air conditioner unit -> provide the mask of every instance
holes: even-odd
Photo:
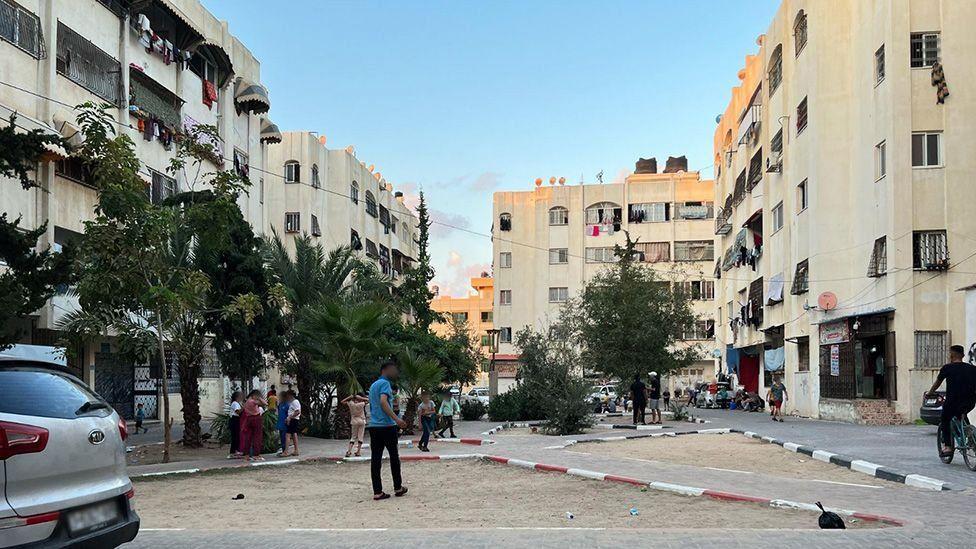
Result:
[[[782,169],[782,161],[781,154],[775,154],[766,158],[766,173],[781,173]]]

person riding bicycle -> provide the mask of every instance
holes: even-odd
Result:
[[[945,399],[942,407],[940,427],[942,432],[942,455],[952,455],[953,449],[951,422],[953,418],[966,415],[976,407],[976,365],[964,362],[965,350],[961,345],[953,345],[950,349],[950,363],[945,365],[941,368],[937,378],[926,395],[934,393],[945,380],[946,384]]]

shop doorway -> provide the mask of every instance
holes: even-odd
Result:
[[[759,376],[760,372],[759,359],[759,355],[750,355],[740,352],[738,378],[739,376],[739,382],[747,392],[756,393],[759,391]]]
[[[854,342],[854,350],[856,394],[857,398],[894,400],[897,398],[895,386],[894,333],[883,334],[858,337]]]

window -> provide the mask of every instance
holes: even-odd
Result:
[[[805,259],[796,264],[795,270],[790,293],[793,295],[800,295],[808,292],[809,288],[809,276],[808,259]]]
[[[611,263],[617,261],[613,248],[605,247],[590,247],[585,249],[585,258],[587,263]]]
[[[389,227],[391,222],[389,210],[385,206],[381,205],[379,207],[379,219],[381,224],[384,228],[384,234],[389,234]]]
[[[451,313],[452,319],[455,323],[463,323],[468,321],[468,312],[455,312]]]
[[[939,33],[912,33],[910,40],[911,68],[917,68],[930,67],[939,60]]]
[[[875,146],[875,177],[876,181],[886,176],[886,141],[882,141]]]
[[[512,301],[512,290],[499,290],[499,305],[511,305]]]
[[[353,181],[350,186],[350,197],[351,201],[355,204],[359,204],[359,186],[357,182]]]
[[[765,170],[764,170],[762,149],[760,148],[752,157],[750,161],[748,178],[747,182],[746,191],[752,191],[762,180]]]
[[[872,251],[867,272],[867,277],[880,277],[886,274],[887,261],[886,248],[886,237],[883,236],[875,240]]]
[[[714,281],[709,281],[701,280],[699,281],[689,281],[681,283],[680,287],[683,293],[691,299],[694,300],[714,300]]]
[[[122,78],[120,62],[59,21],[58,28],[56,62],[56,69],[58,73],[98,96],[115,105],[119,105]]]
[[[682,332],[682,340],[705,340],[713,337],[713,321],[709,320],[696,320]]]
[[[782,45],[777,45],[770,58],[768,72],[769,92],[771,98],[782,81]]]
[[[161,204],[167,198],[178,193],[178,188],[177,181],[174,179],[154,170],[150,170],[152,181],[150,192],[150,200],[152,204]]]
[[[667,262],[671,261],[670,246],[670,242],[653,242],[645,243],[637,242],[634,249],[638,252],[638,260],[648,263]]]
[[[549,287],[549,303],[565,303],[568,299],[568,288],[564,287]]]
[[[0,0],[0,39],[7,41],[36,58],[41,59],[44,53],[44,44],[42,31],[38,16],[28,11],[10,0]]]
[[[285,183],[300,183],[300,163],[297,161],[287,161],[284,166],[284,171]]]
[[[390,231],[395,234],[397,233],[397,228],[399,224],[399,219],[395,216],[391,216],[391,218],[389,228]]]
[[[674,261],[710,261],[714,260],[714,242],[709,240],[703,240],[701,241],[679,241],[674,243]]]
[[[937,167],[941,166],[941,132],[916,132],[912,134],[912,167]]]
[[[311,183],[312,187],[317,188],[321,188],[321,185],[319,175],[319,170],[317,165],[313,163],[311,170]]]
[[[807,16],[801,8],[796,17],[794,23],[794,34],[795,56],[798,56],[805,46],[807,42],[808,33],[807,24]]]
[[[363,250],[363,245],[359,235],[356,230],[352,229],[351,232],[350,242],[350,246],[354,251]]]
[[[512,218],[511,214],[507,213],[502,213],[499,217],[499,229],[502,231],[511,231],[512,225]]]
[[[588,225],[597,225],[603,223],[622,223],[622,208],[616,204],[609,202],[601,202],[588,207],[585,212],[585,223]]]
[[[485,323],[492,322],[493,313],[490,311],[482,311],[481,314],[481,322]]]
[[[784,226],[784,219],[783,202],[779,202],[772,210],[772,234],[778,231]]]
[[[804,179],[797,187],[797,191],[798,213],[803,211],[807,209],[808,205],[808,180]]]
[[[913,235],[913,268],[921,270],[946,270],[949,266],[949,258],[946,231],[941,230],[933,231],[915,231]]]
[[[781,155],[783,150],[783,131],[781,127],[774,136],[770,142],[770,150],[773,155]]]
[[[549,251],[549,264],[553,265],[560,264],[568,264],[568,248],[551,248]]]
[[[512,343],[512,331],[511,327],[500,327],[499,330],[499,343]]]
[[[631,223],[640,223],[665,222],[671,220],[670,203],[660,202],[656,203],[644,203],[630,204],[628,207],[628,221]]]
[[[938,369],[942,367],[947,360],[950,342],[949,332],[945,331],[915,331],[915,368],[921,368]]]
[[[300,212],[287,212],[285,215],[285,233],[296,233],[300,232]]]
[[[511,252],[500,252],[499,257],[499,268],[511,268],[512,264],[512,256]]]
[[[322,235],[318,219],[316,215],[312,214],[311,217],[311,234],[317,237]]]
[[[797,339],[798,365],[798,371],[803,372],[809,371],[810,364],[809,353],[809,337],[801,337]]]
[[[375,243],[371,240],[367,238],[365,245],[365,252],[367,257],[374,259],[379,259],[379,252]]]
[[[884,80],[885,74],[885,48],[883,44],[875,53],[875,70],[876,84],[880,84]]]
[[[697,201],[693,202],[675,203],[675,219],[711,219],[714,215],[714,207],[712,202],[706,202]]]
[[[568,225],[568,209],[563,207],[554,207],[549,210],[549,226]]]
[[[373,194],[370,190],[365,190],[365,203],[366,213],[375,218],[379,217],[377,203]]]
[[[59,176],[64,177],[83,184],[94,186],[94,182],[92,181],[91,170],[87,164],[78,156],[70,156],[67,158],[58,160],[55,165],[55,173]]]
[[[797,116],[796,120],[797,134],[798,136],[807,126],[807,120],[808,114],[807,99],[805,96],[804,98],[797,107]]]

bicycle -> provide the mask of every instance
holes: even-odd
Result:
[[[937,437],[937,448],[942,462],[946,464],[950,464],[954,457],[956,451],[962,453],[965,464],[972,471],[976,471],[976,427],[969,423],[967,416],[961,416],[952,418],[950,425],[952,433],[952,451],[947,454],[942,454],[942,425],[939,426]]]

